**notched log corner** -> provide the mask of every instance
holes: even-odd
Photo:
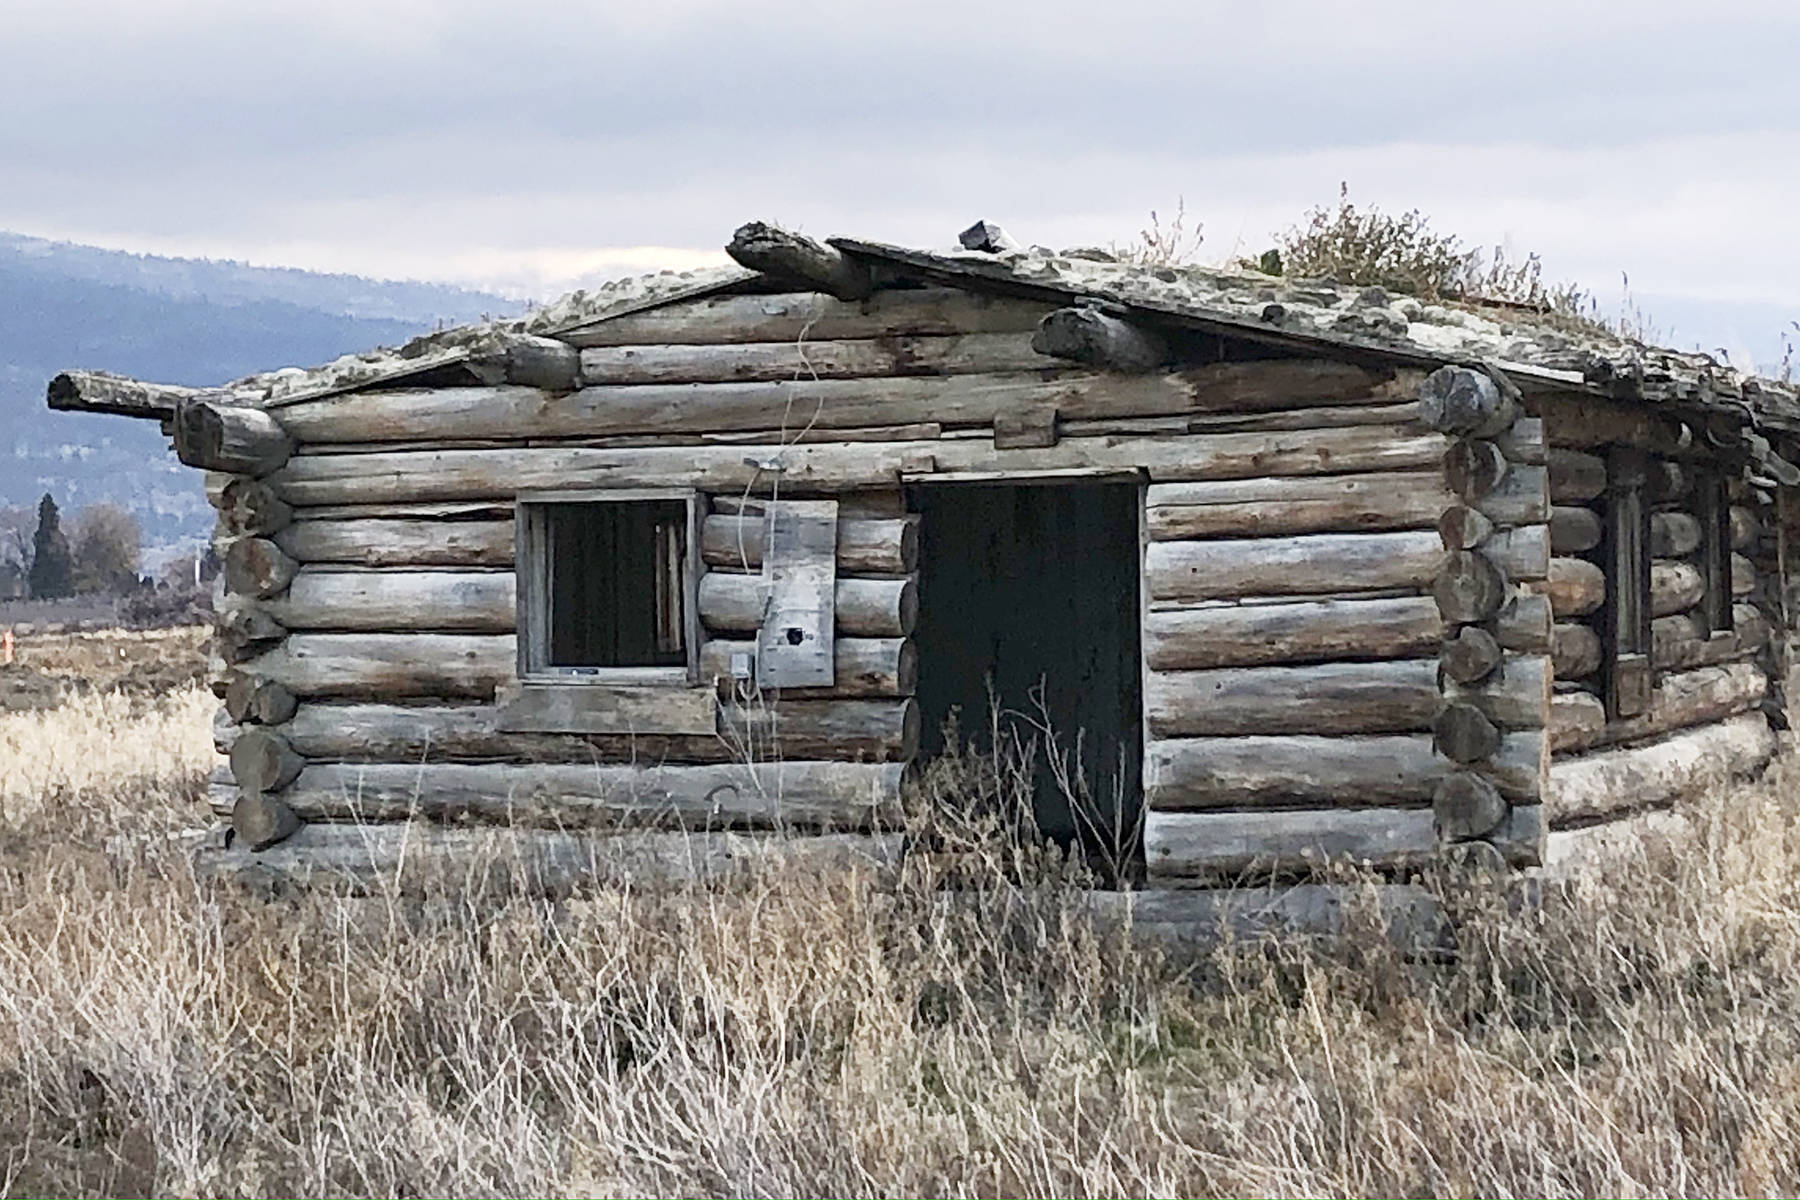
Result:
[[[867,297],[874,291],[874,277],[868,266],[851,258],[836,248],[765,222],[753,221],[738,227],[726,248],[728,255],[744,267],[781,279],[807,285],[841,300],[859,300]]]

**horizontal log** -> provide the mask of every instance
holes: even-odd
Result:
[[[303,822],[280,798],[257,791],[240,789],[230,811],[230,823],[232,834],[252,851],[263,851],[291,837],[303,827]]]
[[[1705,595],[1705,578],[1697,566],[1686,562],[1663,560],[1652,561],[1650,573],[1650,608],[1653,617],[1661,617],[1693,608],[1703,600]]]
[[[1565,556],[1582,554],[1600,545],[1603,533],[1602,521],[1598,513],[1586,507],[1559,505],[1553,507],[1549,523],[1553,554]]]
[[[1558,691],[1552,698],[1547,728],[1552,754],[1564,754],[1597,744],[1604,735],[1606,720],[1605,704],[1598,695],[1584,691]]]
[[[903,335],[845,340],[803,340],[725,345],[641,345],[595,348],[581,352],[581,370],[584,386],[731,383],[1021,372],[1061,366],[1033,350],[1029,333],[978,333],[965,335]]]
[[[274,489],[264,482],[243,477],[230,477],[221,486],[216,504],[223,528],[233,536],[268,537],[284,529],[293,519],[293,509],[275,495]]]
[[[1560,679],[1583,679],[1600,669],[1603,654],[1602,643],[1598,633],[1588,625],[1576,623],[1559,623],[1554,626],[1552,653],[1556,677]]]
[[[1335,734],[1403,732],[1427,730],[1440,701],[1435,658],[1381,662],[1325,663],[1302,666],[1269,666],[1169,672],[1152,671],[1144,679],[1144,711],[1152,737],[1211,736],[1300,733]]]
[[[1753,552],[1759,547],[1762,534],[1761,521],[1754,509],[1734,504],[1729,511],[1729,535],[1731,550],[1748,553]]]
[[[1547,840],[1544,864],[1545,879],[1605,878],[1609,872],[1636,869],[1649,848],[1678,846],[1696,832],[1696,823],[1686,811],[1654,808],[1645,812],[1629,813],[1599,823],[1554,831]]]
[[[432,632],[513,633],[516,621],[515,574],[508,571],[349,571],[308,566],[297,573],[284,596],[264,602],[260,607],[289,630],[360,632]]]
[[[1186,602],[1246,596],[1298,595],[1398,588],[1423,588],[1429,584],[1445,557],[1435,531],[1358,534],[1327,534],[1281,538],[1252,538],[1203,542],[1151,542],[1144,562],[1151,599]]]
[[[1737,597],[1749,596],[1755,592],[1757,581],[1757,571],[1753,562],[1743,554],[1733,553],[1730,558],[1730,581],[1732,596]]]
[[[1485,629],[1476,625],[1462,625],[1440,645],[1439,668],[1444,680],[1466,684],[1475,683],[1488,677],[1500,667],[1504,652],[1497,639]]]
[[[1644,739],[1682,728],[1715,723],[1755,707],[1768,692],[1768,679],[1757,665],[1746,661],[1663,675],[1654,685],[1647,710],[1639,715],[1604,723],[1600,729],[1566,734],[1554,748],[1569,750],[1584,749],[1599,745]]]
[[[1493,435],[1493,440],[1509,463],[1539,466],[1547,465],[1548,448],[1543,421],[1538,417],[1520,416],[1508,428]]]
[[[1400,425],[1417,422],[1419,412],[1418,403],[1372,403],[1352,405],[1339,402],[1333,405],[1303,408],[1287,408],[1265,411],[1194,414],[1183,418],[1150,418],[1146,420],[1171,422],[1173,426],[1168,432],[1208,432],[1292,430],[1359,425]],[[1106,421],[1082,422],[1067,422],[1064,427],[1071,437],[1079,434],[1098,435],[1108,432],[1128,432],[1125,428],[1105,429]],[[1143,432],[1166,432],[1162,429],[1146,428]]]
[[[954,288],[879,291],[859,302],[844,302],[818,292],[714,296],[619,316],[559,334],[562,340],[577,347],[774,343],[989,333],[1032,334],[1039,320],[1055,305],[980,294]]]
[[[1527,588],[1546,596],[1550,602],[1553,613],[1558,620],[1586,615],[1599,609],[1605,603],[1607,580],[1601,568],[1583,560],[1563,557],[1552,557],[1546,579],[1526,583]]]
[[[305,761],[277,730],[260,726],[245,727],[233,743],[228,755],[233,781],[245,793],[275,792],[287,787],[300,773]]]
[[[1472,706],[1503,729],[1535,729],[1544,727],[1551,696],[1553,670],[1550,658],[1540,655],[1519,655],[1506,658],[1498,671],[1472,683],[1461,683],[1449,678],[1443,681],[1442,690],[1446,702]]]
[[[512,332],[491,333],[473,348],[464,368],[482,383],[493,385],[508,384],[544,390],[553,393],[566,393],[580,386],[579,352],[560,340]]]
[[[1689,514],[1676,511],[1664,511],[1650,514],[1650,553],[1656,557],[1678,558],[1694,553],[1701,545],[1702,533],[1699,521]]]
[[[1549,527],[1543,524],[1531,524],[1497,530],[1480,544],[1478,552],[1499,568],[1507,579],[1515,582],[1546,578],[1552,553]]]
[[[846,492],[837,496],[839,520],[880,520],[901,518],[910,515],[907,493],[901,488],[890,486],[885,488]],[[732,494],[719,494],[709,497],[712,511],[727,515],[747,515],[760,518],[766,514],[769,501],[761,497]]]
[[[815,828],[858,829],[896,825],[899,821],[902,763],[788,762],[758,764],[309,764],[282,794],[283,801],[305,821],[386,821],[412,818],[539,827]]]
[[[1445,554],[1440,561],[1440,567],[1432,581],[1432,593],[1442,617],[1448,622],[1483,622],[1496,615],[1508,600],[1508,587],[1504,574],[1487,558],[1478,552],[1461,551]]]
[[[917,686],[917,655],[915,643],[909,639],[874,639],[839,637],[834,640],[834,684],[828,688],[790,688],[781,690],[782,703],[792,699],[832,697],[911,697]],[[746,681],[741,684],[733,678],[733,656],[743,656],[747,662],[754,662],[755,642],[750,640],[710,639],[701,645],[701,677],[718,680],[722,691],[735,692],[752,686]]]
[[[1376,809],[1280,812],[1146,813],[1144,838],[1147,869],[1152,883],[1186,880],[1218,882],[1260,875],[1288,876],[1313,872],[1330,864],[1358,866],[1382,870],[1418,869],[1442,861],[1443,847],[1430,809]],[[1535,805],[1515,807],[1491,837],[1506,863],[1520,868],[1540,862],[1543,826],[1541,809]]]
[[[1548,522],[1551,507],[1545,466],[1510,466],[1503,478],[1493,489],[1469,502],[1498,526],[1538,524]]]
[[[1760,771],[1776,749],[1774,736],[1761,712],[1748,712],[1718,723],[1687,729],[1642,746],[1599,750],[1556,762],[1551,767],[1545,793],[1546,816],[1552,829],[1601,819],[1628,811],[1662,807],[1693,797],[1728,780]]]
[[[232,721],[241,724],[277,725],[288,720],[297,709],[298,699],[282,684],[266,679],[260,679],[240,671],[233,671],[227,678],[221,711]]]
[[[269,598],[279,594],[288,587],[298,569],[298,564],[279,549],[275,543],[264,538],[247,537],[234,540],[225,551],[222,573],[226,593],[257,598]]]
[[[1575,449],[1600,449],[1610,445],[1626,445],[1665,455],[1679,452],[1691,445],[1692,435],[1680,421],[1649,411],[1644,405],[1560,393],[1534,396],[1530,406],[1544,417],[1548,441],[1553,445]]]
[[[648,734],[711,736],[716,728],[718,696],[714,685],[630,684],[589,680],[546,682],[531,680],[502,684],[496,694],[499,728],[507,732],[623,735]]]
[[[1440,898],[1423,886],[1395,883],[1283,883],[1273,886],[1178,886],[1191,881],[1178,876],[1157,875],[1157,884],[1177,884],[1134,891],[1092,891],[1086,895],[1086,909],[1099,928],[1128,929],[1132,936],[1191,952],[1274,940],[1285,945],[1297,938],[1339,938],[1372,930],[1385,937],[1404,955],[1428,958],[1439,954],[1453,942],[1452,926]]]
[[[373,568],[416,566],[502,567],[514,564],[515,533],[513,520],[439,520],[411,519],[307,520],[292,524],[275,535],[274,540],[285,553],[300,563],[333,563]]]
[[[1435,602],[1427,597],[1399,597],[1386,599],[1298,601],[1273,604],[1235,605],[1148,612],[1145,617],[1144,646],[1146,665],[1154,672],[1362,659],[1403,659],[1431,653],[1445,633]]]
[[[1437,471],[1151,484],[1146,495],[1146,524],[1151,539],[1168,540],[1268,536],[1325,532],[1379,531],[1430,528],[1456,500]]]
[[[268,478],[287,502],[306,506],[511,498],[524,491],[662,487],[688,487],[730,493],[779,488],[787,496],[896,486],[903,474],[928,473],[997,474],[1067,470],[1143,472],[1153,480],[1195,480],[1415,469],[1433,465],[1444,449],[1440,436],[1384,426],[1286,432],[1197,435],[1181,438],[1066,438],[1048,448],[996,450],[986,438],[861,444],[682,446],[618,449],[570,447],[313,455],[297,457]]]
[[[419,697],[461,697],[491,699],[498,684],[514,678],[517,664],[515,638],[511,635],[416,633],[297,633],[240,668],[247,677],[278,683],[298,697],[333,697],[379,700]]]
[[[1652,621],[1651,663],[1654,668],[1674,670],[1718,664],[1752,654],[1763,646],[1769,636],[1767,619],[1751,604],[1735,604],[1732,630],[1703,635],[1698,621],[1688,614],[1677,614]]]
[[[1235,808],[1264,808],[1428,806],[1439,781],[1456,765],[1435,752],[1430,734],[1335,737],[1299,735],[1193,738],[1153,741],[1147,747],[1145,774],[1146,806],[1159,811]],[[1507,734],[1498,752],[1479,768],[1513,802],[1533,802],[1540,791],[1544,748],[1541,731]]]
[[[916,625],[918,605],[915,578],[869,579],[838,577],[835,589],[835,629],[840,636],[884,638],[909,636]],[[713,633],[753,632],[761,628],[767,604],[768,586],[761,575],[709,572],[701,578],[698,593],[699,620]]]
[[[260,853],[246,853],[240,846],[204,848],[195,854],[195,873],[285,895],[324,891],[354,895],[565,896],[607,886],[626,886],[634,890],[719,884],[736,878],[811,881],[830,871],[891,873],[899,864],[903,840],[900,834],[664,833],[638,831],[610,834],[516,828],[449,827],[420,821],[383,824],[311,824]]]
[[[313,760],[351,762],[546,762],[565,763],[754,762],[786,758],[864,761],[908,761],[916,754],[920,730],[918,705],[910,699],[783,700],[778,703],[718,704],[715,732],[699,736],[635,734],[618,735],[503,732],[496,705],[409,705],[306,703],[278,731],[296,752]],[[228,725],[218,743],[227,752],[239,729]]]
[[[148,383],[105,372],[77,370],[61,373],[52,378],[47,389],[47,406],[54,411],[75,411],[168,421],[172,420],[179,406],[200,394],[196,389],[174,385]]]
[[[1605,493],[1607,482],[1607,468],[1605,458],[1577,451],[1552,446],[1547,455],[1550,500],[1554,504],[1577,504],[1596,499]]]
[[[1495,629],[1496,637],[1503,649],[1522,654],[1549,654],[1553,647],[1553,614],[1547,597],[1525,590],[1515,590],[1496,618]]]
[[[841,574],[905,575],[917,569],[919,519],[915,516],[886,519],[840,519],[837,523],[836,564]],[[715,514],[704,519],[701,547],[702,558],[710,565],[748,570],[761,569],[765,545],[766,523],[760,516]]]

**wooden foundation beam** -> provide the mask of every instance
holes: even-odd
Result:
[[[1662,807],[1693,797],[1702,789],[1761,770],[1773,753],[1776,740],[1761,712],[1749,712],[1717,723],[1678,732],[1643,746],[1603,750],[1558,761],[1551,767],[1544,802],[1551,828],[1600,819],[1628,811]]]

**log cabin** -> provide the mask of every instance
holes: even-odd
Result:
[[[1040,765],[1036,818],[1045,833],[1090,852],[1105,839],[1165,924],[1217,919],[1221,895],[1241,895],[1285,921],[1336,910],[1324,873],[1348,860],[1403,888],[1417,872],[1447,863],[1529,873],[1588,831],[1626,829],[1721,779],[1762,769],[1783,718],[1799,404],[1792,388],[1519,305],[1450,302],[1210,267],[1129,264],[1099,250],[1012,249],[979,223],[952,252],[803,237],[757,222],[736,231],[727,267],[616,282],[508,320],[431,334],[404,346],[197,390],[72,370],[49,383],[50,407],[162,421],[180,461],[205,471],[224,562],[217,618],[220,770],[209,795],[239,859],[378,875],[404,853],[456,856],[473,826],[519,829],[550,876],[578,879],[623,829],[651,830],[704,870],[768,838],[886,861],[904,851],[909,780],[952,740],[1011,719],[1061,732],[1065,770]]]

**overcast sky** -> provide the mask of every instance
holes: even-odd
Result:
[[[735,225],[759,217],[812,231],[936,246],[977,217],[998,221],[1022,241],[1059,245],[1123,242],[1180,198],[1205,231],[1204,257],[1255,251],[1348,180],[1353,200],[1427,211],[1441,231],[1542,253],[1548,275],[1581,281],[1617,309],[1621,277],[1683,344],[1704,341],[1769,361],[1784,323],[1800,313],[1800,2],[1538,0],[1308,3],[952,0],[889,3],[674,0],[518,5],[455,0],[0,0],[0,228],[120,248],[465,283],[542,297],[607,275],[715,261]]]

